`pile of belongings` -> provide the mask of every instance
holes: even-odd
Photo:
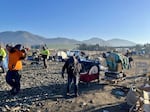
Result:
[[[124,69],[129,69],[130,65],[129,67],[129,58],[119,53],[113,52],[109,53],[110,54],[106,57],[106,61],[108,68],[108,70],[111,71],[121,72],[123,68]]]
[[[99,74],[100,70],[99,65],[101,63],[90,60],[85,60],[87,61],[82,61],[80,62],[82,66],[82,69],[80,75],[80,81],[84,82],[88,82],[87,83],[93,80],[96,80],[96,78],[99,82]]]
[[[133,89],[134,88],[130,88],[130,90],[127,95],[126,98],[126,100],[127,104],[132,106],[129,110],[129,112],[132,112],[133,110],[137,112],[150,112],[150,85],[148,84],[145,85],[145,86]]]
[[[125,74],[123,72],[124,69],[129,69],[130,65],[129,67],[129,61],[128,57],[125,56],[119,53],[113,52],[109,53],[109,54],[106,58],[106,62],[108,69],[109,70],[105,72],[105,76],[107,77],[111,77],[112,78],[117,79],[125,77]]]

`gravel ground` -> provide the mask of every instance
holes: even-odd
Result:
[[[96,81],[90,82],[90,84],[88,85],[82,81],[79,85],[80,96],[76,98],[73,95],[73,90],[71,96],[67,97],[65,96],[66,86],[67,75],[65,73],[65,79],[62,78],[60,73],[63,65],[63,62],[48,62],[49,66],[47,69],[43,69],[43,65],[42,61],[41,64],[37,65],[33,65],[29,64],[32,62],[24,62],[26,63],[23,68],[21,72],[22,76],[21,81],[21,90],[19,94],[15,96],[11,96],[9,93],[10,88],[5,81],[5,74],[1,74],[0,77],[0,112],[104,112],[104,110],[110,112],[127,112],[127,110],[123,109],[121,109],[121,103],[122,105],[125,101],[125,97],[126,93],[124,93],[124,96],[114,94],[114,92],[121,88],[119,85],[127,86],[133,83],[135,77],[131,75],[134,74],[134,69],[125,72],[128,74],[128,75],[126,80],[117,84],[117,86],[107,84],[105,80],[101,80],[100,84]],[[141,79],[144,77],[138,77],[136,82],[142,85],[144,79]],[[101,77],[103,77],[103,73],[101,71]]]

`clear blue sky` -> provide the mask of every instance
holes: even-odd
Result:
[[[64,37],[70,38],[78,40],[85,40],[94,37],[98,37],[106,40],[114,38],[119,38],[128,40],[133,41],[139,43],[150,43],[150,0],[0,0],[0,32],[7,31],[16,31],[20,30],[27,31],[31,32],[31,33],[43,36],[47,38]]]

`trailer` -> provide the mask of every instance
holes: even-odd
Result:
[[[100,75],[99,77],[100,73],[100,68],[99,67],[100,63],[95,61],[85,60],[87,61],[81,61],[82,68],[82,72],[80,74],[80,81],[88,83],[92,81],[97,80],[99,83],[100,79]]]

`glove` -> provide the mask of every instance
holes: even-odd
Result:
[[[22,49],[21,52],[26,53],[27,53],[27,50],[26,49]]]
[[[63,80],[64,78],[64,72],[61,73]]]

